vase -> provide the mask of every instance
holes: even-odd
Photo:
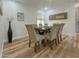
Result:
[[[9,25],[8,32],[8,42],[11,43],[12,43],[12,30],[11,25],[11,21],[9,21]]]

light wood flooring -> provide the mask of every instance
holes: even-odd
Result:
[[[51,50],[48,46],[44,48],[42,48],[39,52],[35,53],[33,47],[33,45],[30,49],[28,46],[28,39],[27,41],[28,38],[21,39],[13,42],[14,43],[8,44],[9,43],[4,44],[3,55],[2,57],[5,58],[78,58],[79,56],[79,41],[78,40],[79,36],[78,35],[76,39],[72,37],[73,38],[69,37],[64,37],[62,42],[57,46],[53,46],[55,47]]]

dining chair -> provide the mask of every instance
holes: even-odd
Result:
[[[37,24],[31,24],[35,29],[37,26]]]
[[[31,47],[31,44],[33,41],[34,45],[34,51],[37,52],[37,49],[39,45],[40,47],[41,40],[45,38],[43,36],[36,33],[34,28],[33,25],[25,25],[27,29],[29,36],[29,47]]]
[[[37,24],[30,24],[34,27],[32,28],[37,28]],[[35,30],[36,34],[37,33],[39,32]]]
[[[57,44],[61,43],[59,42],[62,41],[62,34],[63,28],[65,23],[60,23],[62,24],[53,24],[55,25],[59,28],[57,28],[58,32],[57,36],[58,40],[57,38]]]
[[[62,33],[65,23],[61,23],[60,26],[59,33],[58,37],[59,35],[59,41],[60,41],[64,40],[62,38]]]
[[[52,49],[52,45],[55,45],[53,44],[58,45],[57,41],[58,43],[58,34],[59,28],[59,24],[54,24],[51,29],[49,34],[47,34],[49,35],[45,37],[48,37],[48,42],[51,49]]]
[[[57,38],[57,44],[59,44],[60,40],[60,39],[59,35],[60,37],[59,33],[60,35],[61,24],[57,24],[58,28],[58,32],[57,36],[58,40]]]

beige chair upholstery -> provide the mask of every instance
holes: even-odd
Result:
[[[34,28],[33,25],[25,25],[27,29],[29,36],[29,47],[31,47],[31,43],[32,41],[35,45],[38,41],[40,45],[41,44],[41,40],[44,39],[44,36],[40,35],[36,33]]]
[[[57,28],[57,36],[56,34],[57,38],[57,44],[59,44],[59,35],[61,27],[61,24],[54,24]],[[56,31],[55,30],[55,32],[56,32]]]
[[[60,23],[62,24],[54,24],[57,28],[58,33],[57,36],[57,45],[61,40],[62,42],[62,31],[65,23]],[[55,30],[55,32],[56,32],[56,31]]]
[[[48,39],[50,48],[52,48],[52,45],[55,44],[57,45],[58,35],[57,37],[59,29],[59,24],[54,24],[51,29],[49,33],[45,34],[45,37]]]
[[[56,37],[57,39],[57,35],[59,30],[59,24],[54,24],[51,30],[50,35],[51,40],[55,39]]]
[[[54,32],[54,35],[51,36],[54,38],[56,37],[57,39],[57,45],[60,41],[61,39],[62,41],[62,32],[64,25],[64,23],[60,23],[62,24],[54,24],[54,26],[56,30],[52,32]]]
[[[66,23],[62,23],[60,24],[59,35],[59,40],[62,41],[62,34],[63,28],[65,24]]]
[[[31,24],[35,29],[37,26],[37,24]]]
[[[58,36],[60,28],[60,24],[54,24],[51,29],[49,34],[48,32],[45,37],[51,42],[49,43],[51,48],[53,47],[51,47],[54,42],[57,46],[59,38]]]
[[[59,24],[54,24],[51,29],[50,32],[51,33],[44,34],[47,36],[44,36],[51,40],[57,37],[57,35],[59,28]]]

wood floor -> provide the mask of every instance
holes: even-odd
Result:
[[[75,38],[67,37],[63,38],[63,41],[57,46],[53,46],[55,47],[51,50],[48,46],[39,50],[39,52],[37,53],[34,52],[33,45],[30,49],[28,46],[28,39],[27,41],[28,38],[21,39],[13,42],[12,44],[7,44],[9,43],[5,44],[4,45],[3,56],[1,57],[6,58],[78,58],[79,56],[79,41],[78,40],[79,36],[78,35],[75,41]]]

